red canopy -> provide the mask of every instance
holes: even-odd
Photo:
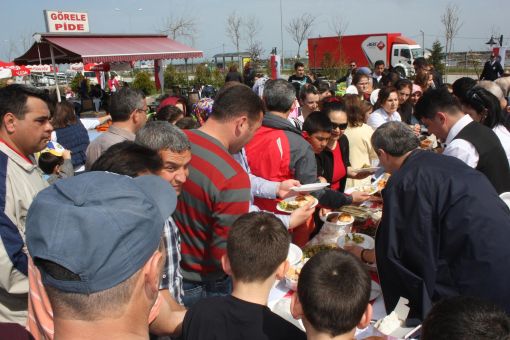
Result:
[[[79,62],[88,63],[111,62],[124,62],[142,60],[196,58],[204,56],[202,52],[170,39],[163,35],[146,34],[142,35],[129,35],[109,34],[105,35],[95,34],[59,34],[43,33],[40,42],[36,42],[26,53],[15,59],[15,63],[19,65],[47,63],[51,63],[50,44],[54,47],[55,63],[74,63]]]

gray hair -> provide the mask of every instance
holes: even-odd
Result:
[[[482,80],[480,82],[479,80],[477,86],[484,88],[498,98],[499,101],[506,99],[502,89],[499,85],[492,81]]]
[[[154,121],[148,123],[136,133],[135,142],[156,151],[168,149],[172,152],[180,153],[191,149],[191,145],[186,135],[178,128],[166,121]]]
[[[144,102],[145,96],[143,92],[139,90],[126,87],[125,87],[111,95],[109,106],[110,113],[113,122],[118,122],[127,121],[133,111],[138,109],[143,110],[144,108]]]
[[[296,91],[293,85],[287,81],[282,79],[276,80],[268,80],[265,84],[263,93],[263,97],[266,107],[268,111],[282,112],[286,112],[290,110],[296,98]]]
[[[394,121],[385,123],[375,130],[371,138],[371,142],[374,149],[375,150],[381,149],[392,156],[397,157],[403,156],[406,153],[415,149],[419,146],[419,140],[409,126],[401,122]]]

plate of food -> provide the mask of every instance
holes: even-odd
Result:
[[[289,189],[295,192],[311,192],[323,189],[329,186],[331,184],[329,183],[313,183],[309,184],[305,184],[300,186],[291,187],[293,188]]]
[[[377,185],[371,184],[373,185],[367,185],[355,187],[352,187],[346,190],[345,189],[345,194],[351,194],[356,191],[368,193],[369,195],[373,195],[378,192],[378,190]]]
[[[326,250],[335,249],[339,248],[337,244],[332,243],[330,244],[322,244],[318,245],[308,246],[303,249],[303,256],[305,259],[313,257],[316,254],[320,252]]]
[[[372,174],[376,172],[380,167],[374,167],[367,164],[364,164],[362,167],[357,169],[353,169],[354,172],[359,173],[368,173]]]
[[[312,202],[312,207],[314,207],[318,204],[318,200],[314,197],[310,195],[299,195],[297,196],[289,197],[277,203],[276,209],[282,212],[291,213],[295,210],[305,205],[310,202]]]
[[[359,233],[347,233],[344,237],[340,237],[338,240],[338,246],[342,248],[347,244],[348,245],[355,245],[361,247],[365,249],[373,249],[375,245],[375,240],[371,237],[367,235]]]
[[[340,226],[342,226],[353,223],[354,222],[354,218],[351,214],[343,212],[330,212],[325,215],[321,217],[321,220],[326,223],[336,224]]]

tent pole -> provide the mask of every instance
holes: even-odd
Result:
[[[50,52],[53,69],[54,76],[56,89],[57,99],[60,104],[61,100],[61,97],[59,88],[58,83],[57,73],[56,69],[54,53],[53,49],[53,45],[50,44]]]

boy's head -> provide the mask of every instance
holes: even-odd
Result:
[[[322,112],[317,111],[310,114],[306,119],[303,125],[303,134],[305,139],[310,143],[315,154],[318,154],[323,151],[327,144],[331,136],[331,133],[333,126],[328,116]]]
[[[424,340],[439,340],[446,339],[450,340],[473,339],[485,340],[486,339],[510,339],[510,319],[501,308],[489,302],[477,298],[465,296],[459,296],[440,301],[433,306],[423,323],[422,328],[422,334],[420,338]]]
[[[290,236],[287,231],[282,222],[272,214],[261,212],[252,212],[239,217],[233,224],[227,240],[227,255],[222,260],[225,272],[233,276],[236,281],[248,283],[253,282],[263,282],[272,276],[277,272],[277,275],[283,277],[288,266],[286,260],[290,243]]]
[[[363,328],[367,326],[371,319],[372,310],[369,301],[371,286],[370,277],[366,268],[358,259],[351,254],[339,249],[334,249],[320,252],[311,258],[304,266],[299,276],[297,293],[292,298],[291,310],[294,317],[303,319],[307,333],[312,332],[327,334],[332,337],[352,332],[356,326]]]
[[[39,157],[38,162],[38,164],[41,169],[45,174],[49,175],[53,174],[57,174],[61,165],[65,162],[63,156],[58,156],[50,152],[42,152]]]

